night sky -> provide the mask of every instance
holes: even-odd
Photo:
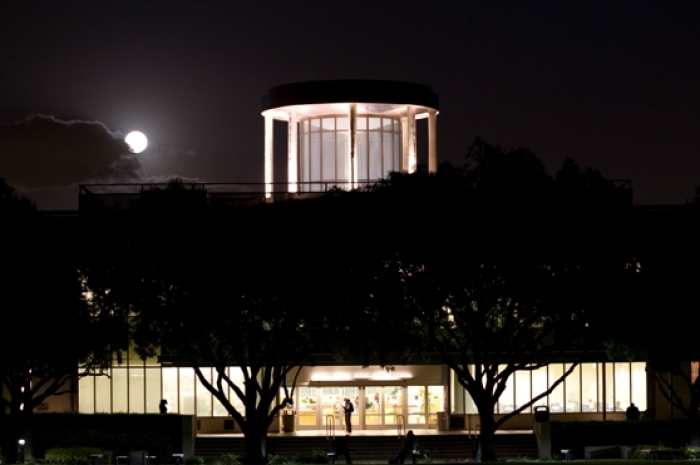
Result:
[[[670,0],[539,1],[377,0],[83,1],[0,0],[0,176],[37,202],[40,209],[76,209],[79,183],[159,181],[174,177],[209,182],[263,182],[263,123],[260,98],[270,87],[291,82],[331,79],[387,79],[423,83],[439,94],[438,158],[461,164],[467,148],[477,136],[506,148],[529,147],[553,175],[567,156],[584,166],[599,169],[606,178],[632,179],[636,204],[682,203],[694,197],[695,187],[700,185],[700,1]],[[140,155],[129,154],[123,136],[135,128],[148,135],[150,147]]]

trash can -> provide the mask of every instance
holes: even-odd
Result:
[[[549,406],[536,406],[534,409],[535,422],[540,423],[545,423],[549,421],[550,417],[549,410]]]
[[[295,427],[296,411],[283,411],[281,418],[282,418],[282,428],[285,433],[291,433],[295,431]]]
[[[442,411],[437,413],[437,427],[438,431],[447,431],[449,428],[448,418],[448,414],[446,412]]]

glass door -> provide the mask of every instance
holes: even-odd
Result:
[[[298,401],[295,405],[297,410],[298,426],[301,428],[316,429],[319,425],[317,410],[317,387],[297,387]]]

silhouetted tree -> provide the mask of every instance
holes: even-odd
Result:
[[[659,392],[669,403],[674,411],[679,412],[689,420],[689,438],[691,445],[700,446],[700,379],[691,373],[691,362],[700,360],[700,349],[697,344],[697,329],[700,324],[700,315],[696,310],[696,289],[700,274],[696,264],[700,259],[700,247],[697,242],[700,231],[700,211],[696,202],[691,202],[686,205],[660,210],[641,210],[635,224],[641,279],[634,296],[639,302],[639,310],[624,313],[607,337],[608,350],[612,357],[647,361],[647,374],[653,378]],[[649,410],[654,410],[655,405],[648,405]]]
[[[174,228],[159,215],[151,221],[139,215],[131,227],[122,229],[126,237],[116,244],[118,259],[101,272],[101,290],[109,289],[109,303],[130,309],[133,315],[134,339],[138,350],[143,356],[159,354],[161,358],[177,365],[192,367],[199,381],[238,423],[245,437],[247,462],[263,463],[267,458],[266,439],[268,430],[289,397],[293,399],[297,374],[319,352],[326,353],[328,302],[323,302],[319,296],[327,296],[324,257],[308,228],[289,228],[289,221],[300,220],[279,205],[261,205],[256,207],[232,209],[220,222],[218,216],[197,215],[197,224],[191,224],[189,214],[176,217],[185,226]]]
[[[102,369],[110,365],[115,351],[125,347],[127,340],[124,323],[118,324],[119,315],[97,311],[81,269],[80,236],[76,233],[79,229],[73,219],[46,218],[35,212],[32,202],[25,198],[16,196],[3,181],[0,185],[0,219],[3,223],[3,261],[0,273],[0,293],[4,310],[6,335],[0,341],[0,387],[3,393],[0,417],[3,453],[9,462],[15,464],[18,438],[25,439],[25,459],[32,459],[32,413],[50,397],[76,392],[76,380],[81,376],[101,374]],[[116,339],[125,345],[113,346]]]
[[[586,350],[603,350],[602,340],[597,338],[603,317],[619,305],[630,305],[624,300],[627,282],[635,279],[634,256],[625,244],[628,237],[624,227],[627,212],[593,215],[576,204],[562,205],[554,180],[547,175],[541,162],[527,149],[505,150],[478,139],[468,152],[464,170],[449,170],[452,188],[449,196],[444,196],[436,181],[441,174],[417,173],[414,184],[396,176],[398,191],[414,189],[409,198],[431,198],[430,202],[412,204],[412,216],[406,218],[395,230],[418,232],[410,243],[402,243],[390,265],[397,279],[404,283],[407,315],[425,335],[429,345],[456,374],[457,379],[472,397],[479,413],[481,459],[496,460],[494,433],[506,421],[551,393],[575,367]],[[557,360],[570,362],[569,369],[540,393],[534,393],[532,400],[496,419],[493,411],[515,372],[535,370]],[[394,189],[390,181],[384,190]]]

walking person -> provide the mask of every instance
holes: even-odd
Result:
[[[419,450],[419,445],[415,435],[413,431],[409,430],[407,433],[404,444],[397,457],[389,461],[390,464],[403,464],[405,460],[406,456],[411,456],[412,462],[414,465],[416,462],[416,456]]]
[[[349,397],[344,397],[344,402],[343,407],[345,420],[346,430],[347,434],[352,432],[352,425],[351,416],[354,411],[354,406]]]

